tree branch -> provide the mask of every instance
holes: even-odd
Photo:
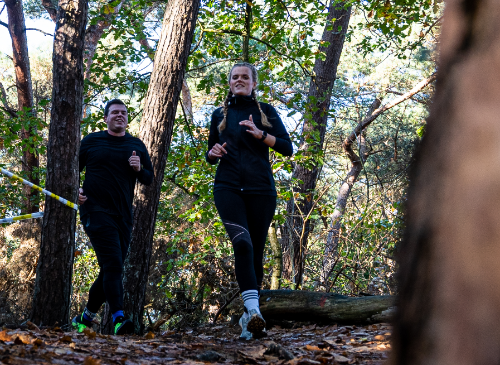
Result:
[[[24,30],[32,30],[40,32],[47,36],[49,36],[53,37],[54,35],[55,34],[48,33],[42,30],[35,28],[27,28]]]
[[[302,69],[304,73],[307,77],[311,76],[310,72],[302,66],[302,64],[297,60],[293,58],[288,55],[277,50],[274,46],[267,42],[259,38],[249,35],[247,35],[240,31],[228,29],[205,29],[200,23],[201,30],[204,32],[217,33],[228,34],[232,34],[242,36],[248,36],[249,38],[259,42],[265,45],[270,48],[275,52],[280,55],[294,62]]]
[[[436,79],[436,73],[433,73],[429,78],[425,79],[419,83],[412,89],[408,92],[404,94],[387,104],[375,110],[360,123],[346,139],[343,144],[344,151],[348,144],[352,144],[356,139],[359,134],[367,127],[380,115],[386,111],[390,109],[404,101],[409,99],[419,92],[425,87],[431,83]]]

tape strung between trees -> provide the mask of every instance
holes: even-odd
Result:
[[[24,179],[0,167],[0,172],[5,175],[12,179],[17,180],[30,187],[41,192],[50,197],[57,200],[63,204],[75,210],[78,210],[78,206],[74,203],[67,200]],[[21,220],[38,218],[43,217],[43,212],[37,212],[35,213],[22,215],[8,218],[0,219],[0,224],[5,223],[12,223]]]
[[[6,218],[0,219],[0,224],[8,223],[12,223],[16,221],[24,220],[29,219],[39,218],[43,217],[43,212],[35,212],[37,213],[28,214],[17,216]]]

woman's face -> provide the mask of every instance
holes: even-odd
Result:
[[[257,83],[252,79],[252,75],[251,70],[247,67],[244,66],[234,67],[231,73],[230,82],[230,88],[231,92],[235,95],[250,95],[255,87]]]

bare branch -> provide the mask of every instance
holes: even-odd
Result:
[[[32,30],[40,32],[47,36],[49,36],[53,37],[54,35],[55,34],[48,33],[42,30],[35,28],[27,28],[24,30]]]
[[[343,145],[344,149],[346,149],[347,145],[353,143],[356,139],[359,134],[367,127],[380,115],[386,111],[403,102],[409,99],[419,92],[428,85],[433,82],[436,78],[436,73],[433,73],[429,78],[425,79],[420,82],[412,89],[408,92],[402,95],[389,103],[382,106],[378,108],[365,118],[354,130],[346,139]]]

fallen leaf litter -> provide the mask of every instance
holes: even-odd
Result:
[[[382,364],[386,361],[390,348],[391,327],[387,324],[380,324],[361,327],[351,326],[329,326],[323,327],[312,325],[286,329],[276,326],[269,330],[266,337],[258,340],[242,341],[238,339],[239,326],[223,325],[214,326],[208,325],[194,329],[156,333],[149,332],[144,336],[103,336],[89,329],[80,334],[73,332],[64,332],[60,328],[40,329],[34,325],[12,330],[4,328],[0,333],[0,364],[73,364],[96,365],[119,364],[127,365],[180,364],[269,364],[291,365],[322,364]]]

